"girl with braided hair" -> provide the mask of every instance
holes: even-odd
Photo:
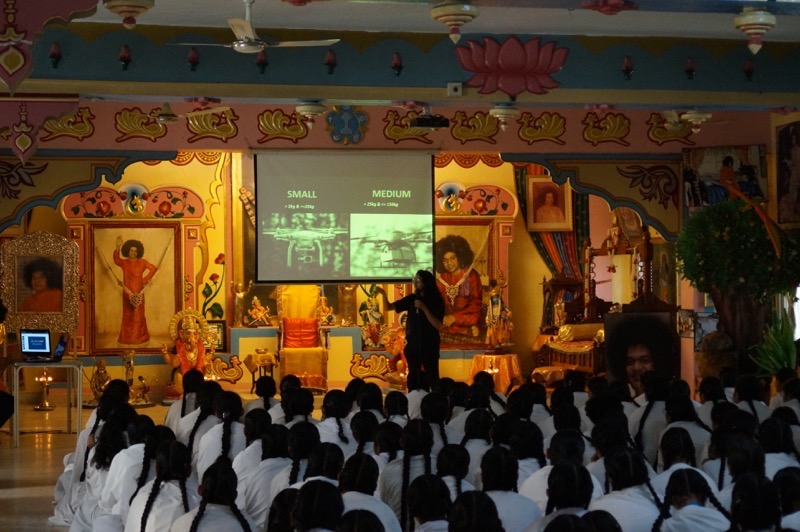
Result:
[[[668,424],[658,436],[659,443],[666,432],[673,428],[681,428],[687,431],[695,449],[695,464],[702,463],[703,455],[711,440],[712,429],[700,419],[690,397],[683,395],[670,395],[665,402],[665,413]],[[658,454],[658,469],[662,471],[665,467],[663,456]]]
[[[140,474],[146,440],[154,427],[154,421],[147,415],[137,415],[128,425],[127,429],[128,447],[118,452],[112,461],[102,494],[99,503],[99,513],[94,520],[94,527],[100,530],[120,530],[124,527],[124,523],[121,519],[121,508],[124,503],[126,507],[136,486],[136,475]]]
[[[759,427],[758,438],[765,454],[765,476],[772,480],[777,472],[786,467],[800,467],[800,463],[798,460],[798,452],[794,444],[792,433],[790,427],[775,419],[771,418],[761,423]]]
[[[286,404],[284,424],[288,428],[299,422],[308,422],[317,425],[319,421],[311,417],[314,409],[314,396],[311,390],[306,388],[288,389],[286,395]]]
[[[521,421],[515,424],[509,439],[509,448],[518,460],[519,467],[518,476],[518,489],[532,475],[539,470],[547,465],[547,461],[545,457],[543,439],[541,431],[535,424],[529,421]]]
[[[349,456],[355,452],[356,448],[356,443],[348,423],[346,419],[349,415],[352,404],[344,391],[340,390],[331,390],[326,393],[321,407],[323,420],[317,426],[320,436],[320,442],[329,442],[338,444],[342,449],[345,455]]]
[[[367,510],[379,517],[387,532],[401,532],[399,521],[390,507],[373,495],[377,488],[379,472],[377,464],[373,458],[366,454],[355,454],[346,461],[339,477],[339,488],[343,500],[345,513],[352,510]]]
[[[455,443],[460,442],[464,435],[463,432],[445,424],[449,414],[449,402],[447,396],[439,392],[431,392],[422,399],[420,406],[421,417],[430,424],[434,437],[434,442],[432,450],[433,456],[437,455],[442,448],[449,443]]]
[[[241,486],[244,481],[261,462],[263,454],[263,439],[271,425],[271,420],[266,410],[257,408],[245,414],[243,427],[245,439],[246,448],[235,456],[232,463],[240,485]]]
[[[402,428],[409,421],[408,408],[408,399],[405,394],[399,391],[393,390],[386,394],[384,401],[384,413],[386,420],[394,422]]]
[[[623,530],[638,531],[648,530],[661,513],[662,501],[653,488],[648,478],[648,472],[645,461],[641,454],[627,449],[619,449],[606,456],[606,472],[612,491],[590,503],[588,510],[606,510],[617,518]]]
[[[483,491],[489,495],[494,502],[504,528],[509,531],[520,530],[525,530],[543,516],[541,510],[527,498],[517,492],[518,468],[517,460],[509,450],[503,447],[498,446],[490,449],[485,453],[481,461],[480,467]]]
[[[716,481],[717,488],[721,491],[732,483],[732,476],[728,466],[728,443],[732,440],[738,438],[755,439],[758,427],[757,419],[750,413],[733,406],[733,408],[713,432],[709,446],[709,459],[704,462],[701,469]],[[723,404],[719,404],[721,408],[728,409]],[[711,413],[716,414],[717,407]]]
[[[448,513],[448,530],[452,532],[500,532],[504,531],[496,506],[489,495],[481,491],[469,491],[462,494],[452,504]]]
[[[342,498],[336,486],[324,480],[313,480],[303,485],[299,490],[297,498],[292,514],[292,521],[296,530],[300,532],[309,532],[315,530],[335,530],[340,522],[344,509]]]
[[[481,460],[485,452],[492,447],[491,436],[491,429],[495,420],[487,409],[475,409],[470,411],[465,427],[464,435],[462,439],[459,443],[467,450],[470,456],[470,465],[466,480],[475,486],[480,487],[480,466]]]
[[[263,409],[266,411],[279,404],[279,400],[274,397],[277,392],[276,384],[274,378],[268,375],[261,375],[256,381],[254,385],[255,391],[257,398],[244,405],[244,413],[245,415],[254,409]]]
[[[792,433],[794,443],[796,449],[800,450],[800,421],[794,411],[790,407],[784,406],[779,406],[772,413],[771,418],[779,420],[788,426]]]
[[[779,532],[784,530],[781,521],[780,497],[778,491],[773,482],[756,472],[751,472],[743,475],[737,482],[732,494],[731,515],[731,530],[753,531],[768,530]]]
[[[357,445],[354,454],[364,453],[374,455],[374,444],[375,436],[379,426],[378,420],[371,410],[365,410],[355,413],[350,422],[350,428]]]
[[[697,409],[697,413],[700,420],[708,426],[712,426],[711,415],[711,410],[718,402],[727,402],[727,400],[722,382],[718,377],[713,376],[709,376],[702,379],[698,388],[698,392],[701,404]]]
[[[402,426],[390,421],[385,421],[379,425],[375,435],[374,448],[374,453],[373,457],[378,465],[380,471],[382,471],[388,463],[403,456],[403,452],[400,443],[404,426]]]
[[[191,480],[191,456],[186,446],[175,440],[163,442],[156,452],[156,474],[155,479],[146,484],[133,499],[125,526],[125,532],[145,532],[149,530],[153,532],[165,530],[180,516],[197,507],[200,501],[196,483]]]
[[[292,464],[288,451],[288,438],[289,430],[283,425],[271,425],[262,439],[262,451],[261,462],[243,479],[239,481],[239,493],[237,499],[237,505],[245,511],[254,521],[258,530],[262,530],[267,519],[274,496],[271,491],[271,484],[276,474]]]
[[[182,384],[183,390],[182,397],[176,401],[170,406],[165,419],[164,424],[177,433],[180,420],[185,416],[195,410],[197,406],[196,394],[201,385],[204,381],[204,374],[200,371],[196,369],[189,369],[183,376],[183,380]]]
[[[470,458],[468,451],[462,446],[458,444],[448,444],[443,447],[437,456],[436,475],[440,477],[444,481],[448,488],[450,493],[450,499],[453,500],[464,491],[468,491],[476,489],[471,483],[465,480],[469,470]]]
[[[132,490],[122,499],[123,503],[120,509],[120,515],[122,519],[122,524],[126,523],[130,505],[131,502],[146,483],[155,477],[155,458],[158,448],[165,442],[175,441],[176,437],[172,430],[163,425],[153,427],[145,441],[141,459],[135,474],[136,483]]]
[[[765,457],[763,449],[758,441],[754,438],[731,434],[727,438],[724,446],[727,468],[732,480],[731,484],[720,490],[719,499],[725,508],[731,508],[733,492],[738,481],[747,473],[754,473],[760,477],[765,476]]]
[[[591,500],[593,487],[590,473],[581,465],[566,461],[560,461],[554,465],[548,478],[548,499],[545,516],[531,528],[531,532],[542,532],[548,524],[562,515],[572,515],[580,517],[585,514]]]
[[[393,509],[404,531],[410,524],[407,503],[407,492],[410,482],[422,473],[431,474],[433,470],[431,455],[431,451],[433,443],[433,433],[428,423],[420,419],[412,419],[403,429],[401,440],[401,446],[404,452],[403,458],[392,461],[385,466],[379,477],[377,493],[380,499]]]
[[[779,493],[782,518],[781,524],[783,528],[800,530],[800,468],[796,467],[788,467],[777,472],[773,480],[774,485],[777,489]]]
[[[224,391],[216,396],[214,404],[215,414],[220,422],[209,429],[205,435],[201,438],[198,450],[196,466],[197,478],[202,478],[206,468],[216,461],[219,456],[226,456],[231,460],[246,448],[246,441],[243,424],[238,421],[242,417],[243,409],[241,397],[233,391]]]
[[[666,430],[661,438],[660,454],[663,458],[664,468],[663,472],[650,479],[655,490],[659,493],[665,493],[667,485],[672,474],[678,470],[691,469],[695,471],[705,479],[715,496],[718,496],[718,489],[715,482],[708,474],[697,468],[695,447],[688,431],[680,427],[673,427]]]
[[[767,419],[771,413],[768,406],[763,402],[764,392],[763,382],[759,378],[754,375],[741,375],[737,381],[734,390],[734,403],[741,409],[749,412],[753,414],[759,423]]]
[[[489,373],[485,371],[478,371],[473,378],[473,383],[483,387],[489,395],[490,401],[490,407],[494,413],[495,417],[507,412],[507,401],[505,396],[496,392],[495,389],[494,377]]]
[[[270,492],[273,497],[282,490],[305,478],[310,458],[314,450],[321,442],[317,426],[307,422],[300,422],[289,428],[288,439],[288,453],[292,463],[275,475],[270,486]]]
[[[384,398],[380,387],[376,384],[371,382],[367,382],[358,390],[356,398],[356,408],[351,412],[349,418],[359,411],[371,411],[379,421],[385,421],[386,417],[384,413],[383,404]]]
[[[222,455],[218,460],[206,469],[201,484],[198,488],[198,492],[202,498],[199,506],[178,518],[170,528],[171,532],[210,532],[240,530],[251,532],[255,530],[255,526],[251,519],[242,513],[235,503],[237,495],[237,479],[230,460]]]
[[[289,487],[300,489],[305,483],[316,480],[321,480],[329,482],[338,487],[338,478],[344,463],[344,456],[340,447],[333,443],[327,442],[322,442],[312,451],[304,477]]]
[[[421,532],[429,532],[447,530],[447,516],[451,503],[451,494],[442,479],[437,476],[424,474],[414,479],[409,486],[408,493],[408,500],[409,512],[413,521],[413,530]]]
[[[283,400],[289,389],[300,389],[302,386],[300,379],[295,375],[289,374],[282,377],[279,385],[280,395],[280,399],[277,404],[268,409],[268,413],[270,414],[273,424],[285,424],[285,411],[288,406]]]
[[[214,402],[217,395],[222,392],[221,385],[216,381],[210,380],[203,383],[197,393],[197,400],[198,408],[180,420],[178,432],[176,434],[178,441],[187,445],[193,456],[193,468],[195,467],[201,438],[211,428],[221,421],[214,414]]]
[[[271,505],[268,509],[265,526],[256,522],[257,530],[266,530],[266,532],[296,532],[292,522],[292,515],[299,493],[299,489],[290,488],[286,488],[275,496]]]
[[[728,531],[732,522],[730,513],[722,506],[715,496],[709,485],[699,472],[690,468],[685,468],[676,471],[672,474],[666,487],[664,501],[661,513],[652,526],[653,532],[679,532],[687,530],[702,530],[708,532],[723,532]]]
[[[632,413],[629,419],[629,431],[637,447],[644,455],[648,463],[656,467],[658,446],[659,442],[658,437],[668,424],[665,409],[665,403],[668,396],[668,382],[666,378],[654,372],[647,372],[641,376],[641,381],[644,387],[644,393],[647,403]]]

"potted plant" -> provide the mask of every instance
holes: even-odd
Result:
[[[778,231],[774,243],[765,227],[765,222],[751,205],[739,199],[714,204],[703,208],[689,217],[679,235],[676,250],[679,271],[698,290],[710,294],[719,317],[718,331],[730,336],[740,370],[754,370],[754,366],[747,354],[750,348],[761,343],[773,296],[794,292],[800,281],[800,251],[796,232]]]
[[[753,348],[750,357],[759,368],[764,376],[770,376],[775,374],[781,369],[786,368],[795,369],[797,365],[797,350],[794,339],[794,330],[788,312],[784,311],[773,313],[772,321],[765,330],[762,342]]]

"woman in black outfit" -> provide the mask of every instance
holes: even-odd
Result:
[[[435,384],[439,378],[439,366],[440,331],[445,309],[445,304],[437,288],[434,274],[425,270],[418,270],[413,280],[414,292],[397,301],[389,303],[385,291],[379,287],[378,292],[382,294],[385,307],[396,312],[407,312],[406,325],[406,342],[404,353],[408,366],[408,376],[409,390],[425,376],[429,385]]]

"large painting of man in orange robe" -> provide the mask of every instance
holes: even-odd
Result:
[[[117,353],[120,348],[136,348],[137,352],[158,352],[161,345],[172,343],[169,333],[169,319],[181,306],[180,293],[180,227],[176,224],[138,223],[99,224],[90,231],[93,254],[93,281],[92,314],[94,327],[92,332],[93,352],[111,351]]]

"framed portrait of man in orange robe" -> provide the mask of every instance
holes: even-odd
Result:
[[[172,345],[169,329],[170,317],[182,308],[181,293],[182,282],[181,239],[180,224],[156,222],[122,222],[91,225],[89,231],[88,263],[91,268],[91,352],[96,354],[106,352],[118,353],[122,349],[134,349],[138,352],[159,352],[163,344]]]

